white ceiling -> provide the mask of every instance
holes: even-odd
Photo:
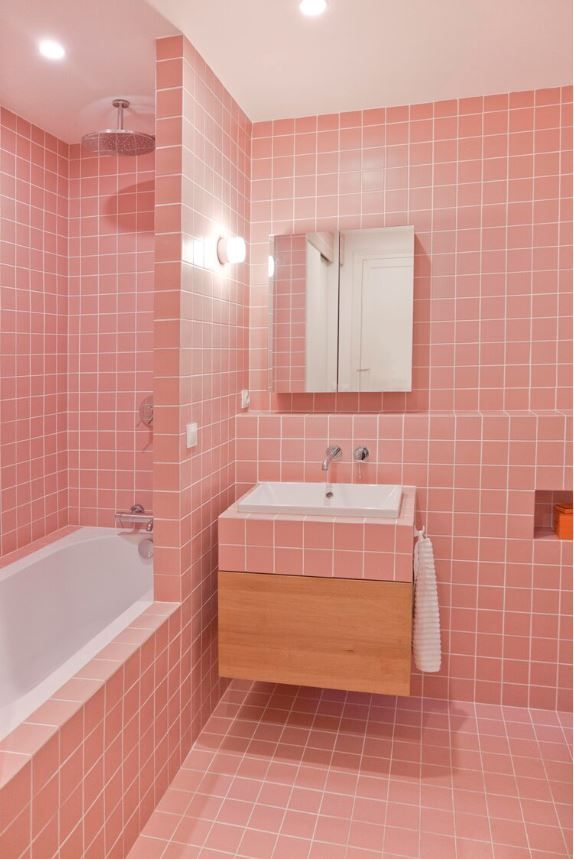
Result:
[[[298,12],[298,0],[151,0],[155,9],[143,0],[0,0],[0,103],[69,142],[78,142],[83,133],[116,124],[111,100],[118,96],[130,98],[133,106],[125,125],[139,130],[154,131],[154,38],[183,30],[252,120],[257,120],[385,106],[565,84],[571,80],[571,0],[330,0],[326,15],[308,20]],[[50,63],[37,55],[36,40],[51,37],[64,43],[68,56],[62,63]]]
[[[143,0],[0,0],[0,103],[46,130],[69,142],[78,142],[84,133],[115,125],[115,112],[110,102],[116,96],[129,97],[133,108],[126,116],[126,127],[153,132],[154,122],[155,38],[175,32],[175,28]],[[38,55],[36,43],[39,38],[52,38],[64,44],[68,54],[63,62],[49,62]]]
[[[298,0],[150,0],[159,10],[185,33],[252,120],[261,120],[421,102],[559,85],[571,82],[571,0],[329,0],[329,9],[321,18],[307,19],[298,12]]]

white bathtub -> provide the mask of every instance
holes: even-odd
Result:
[[[4,737],[46,700],[149,605],[153,599],[152,561],[141,559],[137,543],[149,536],[107,528],[83,527],[0,569],[0,738]]]

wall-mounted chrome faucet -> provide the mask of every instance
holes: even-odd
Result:
[[[331,446],[326,449],[326,454],[321,467],[323,472],[328,472],[330,465],[332,461],[341,457],[342,455],[342,451],[341,447],[337,446]]]

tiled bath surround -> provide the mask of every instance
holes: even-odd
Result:
[[[0,743],[0,855],[6,859],[21,857],[76,859],[124,857],[179,766],[179,706],[187,681],[180,653],[189,647],[188,625],[183,622],[184,612],[180,606],[155,603]]]

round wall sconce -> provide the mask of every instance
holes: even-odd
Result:
[[[244,262],[246,258],[246,243],[243,237],[239,236],[219,237],[217,244],[217,255],[219,262],[223,265],[230,263],[236,264]]]

